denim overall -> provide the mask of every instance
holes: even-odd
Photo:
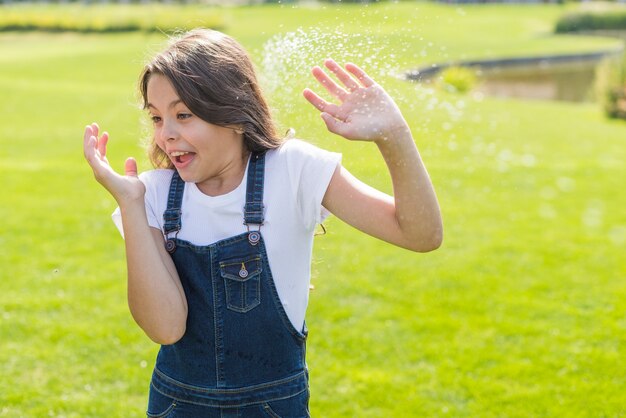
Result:
[[[167,208],[164,214],[164,231],[167,238],[166,247],[174,260],[188,303],[188,316],[185,336],[174,344],[161,346],[152,377],[147,416],[152,417],[201,418],[308,417],[308,374],[305,362],[306,329],[300,332],[293,327],[281,303],[272,277],[260,228],[263,223],[263,193],[265,161],[265,153],[251,155],[248,170],[244,223],[248,231],[207,246],[197,246],[175,237],[181,227],[181,204],[185,183],[175,171],[170,185]]]

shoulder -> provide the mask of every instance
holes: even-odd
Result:
[[[295,164],[299,165],[317,161],[321,162],[325,161],[335,163],[341,159],[340,154],[325,150],[315,145],[300,139],[293,138],[287,140],[278,148],[268,151],[268,156],[270,160],[283,161],[290,165]]]
[[[160,208],[163,203],[167,201],[167,196],[169,192],[170,185],[174,170],[168,169],[156,169],[147,171],[140,173],[139,178],[145,186],[146,191],[145,196],[146,204],[147,204],[155,208]]]
[[[305,154],[321,152],[326,152],[326,151],[306,141],[299,139],[295,138],[291,138],[284,141],[275,151],[279,153],[286,154]]]

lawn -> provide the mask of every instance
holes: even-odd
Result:
[[[310,335],[307,359],[311,374],[311,413],[320,417],[626,417],[626,260],[626,196],[622,190],[626,172],[626,123],[607,120],[598,105],[492,99],[428,89],[397,78],[402,72],[431,63],[466,58],[513,56],[613,49],[618,43],[612,39],[552,35],[553,22],[570,6],[449,6],[421,3],[387,3],[367,6],[312,6],[280,5],[216,9],[176,7],[166,9],[178,26],[203,24],[205,14],[250,49],[282,128],[293,127],[299,136],[330,150],[342,152],[344,165],[373,186],[392,191],[384,164],[372,144],[348,143],[325,132],[319,118],[299,94],[303,87],[314,85],[307,68],[329,56],[362,64],[397,100],[411,126],[440,198],[445,224],[445,243],[436,253],[415,254],[369,238],[332,218],[325,223],[329,233],[316,238],[311,298],[307,318]],[[158,349],[133,322],[126,305],[124,245],[109,216],[116,204],[94,180],[81,154],[82,127],[94,120],[111,133],[109,160],[120,169],[126,156],[136,155],[143,170],[150,168],[139,141],[147,134],[135,87],[142,63],[166,39],[160,33],[138,31],[125,33],[71,33],[7,32],[0,35],[0,171],[3,181],[0,239],[0,417],[144,417],[150,371]],[[84,19],[116,13],[100,6],[83,10]],[[56,17],[66,9],[52,9],[45,12]]]

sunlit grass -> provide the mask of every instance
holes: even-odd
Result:
[[[334,47],[332,30],[355,35],[350,46],[366,38],[374,43],[360,51],[373,60],[366,67],[396,97],[409,122],[438,192],[446,226],[444,247],[433,253],[417,255],[371,239],[331,218],[326,224],[329,233],[316,239],[311,299],[307,321],[310,332],[308,361],[311,372],[312,414],[319,417],[617,417],[625,415],[626,261],[626,196],[622,192],[626,169],[626,124],[606,120],[597,105],[499,100],[431,91],[396,78],[395,70],[455,58],[613,48],[615,41],[550,36],[550,27],[562,9],[555,6],[496,6],[459,8],[405,3],[363,7],[320,6],[315,8],[283,6],[220,9],[228,32],[244,42],[262,70],[264,43],[302,27],[305,34],[329,32],[328,43],[301,55],[301,65],[282,56],[283,69],[264,77],[271,82],[289,81],[291,88],[269,90],[283,127],[294,126],[299,136],[344,155],[344,165],[370,184],[391,191],[384,164],[371,144],[348,143],[325,132],[317,114],[302,100],[299,89],[311,84],[307,66],[329,53],[359,62],[356,50]],[[135,85],[144,57],[162,45],[162,35],[141,33],[104,35],[9,33],[0,35],[0,139],[0,171],[3,181],[0,239],[0,417],[143,417],[149,378],[156,348],[133,322],[126,306],[123,244],[109,217],[115,202],[96,184],[81,157],[82,126],[96,119],[112,136],[109,158],[119,170],[126,155],[136,155],[143,169],[149,168],[138,141],[142,135]],[[496,36],[511,27],[510,37]]]

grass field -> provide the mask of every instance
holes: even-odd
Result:
[[[311,411],[318,417],[626,417],[626,220],[624,184],[626,177],[626,123],[606,120],[598,105],[489,99],[429,90],[396,78],[398,73],[424,64],[457,59],[598,50],[617,46],[611,39],[555,36],[551,25],[565,9],[558,6],[510,6],[461,7],[414,3],[361,6],[275,6],[196,10],[189,25],[202,24],[202,12],[218,17],[225,31],[237,37],[251,52],[260,69],[282,128],[294,127],[298,135],[328,149],[342,152],[344,164],[359,177],[388,192],[391,186],[382,160],[369,144],[345,142],[325,132],[321,122],[299,94],[309,84],[308,68],[328,55],[361,63],[396,97],[411,126],[438,193],[445,222],[445,244],[434,253],[414,254],[371,239],[331,218],[326,224],[328,233],[315,239],[313,289],[307,319],[309,330],[308,361],[311,374]],[[148,382],[157,348],[132,321],[126,303],[123,243],[109,218],[115,203],[93,179],[80,149],[83,126],[95,120],[112,135],[109,158],[118,169],[127,155],[137,156],[143,169],[150,168],[139,143],[145,135],[134,85],[146,56],[163,46],[164,36],[148,32],[105,34],[10,32],[0,34],[0,173],[3,185],[0,216],[0,417],[144,417]],[[172,8],[172,16],[191,12]]]

